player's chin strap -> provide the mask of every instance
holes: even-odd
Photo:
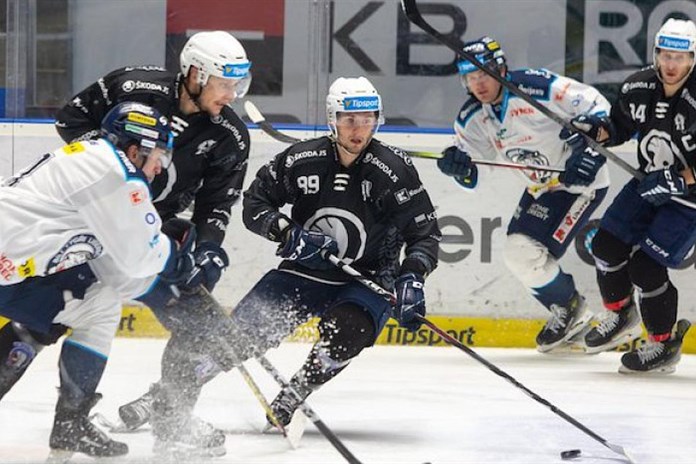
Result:
[[[201,111],[203,111],[200,105],[199,100],[203,89],[203,85],[200,85],[200,91],[197,93],[192,92],[187,84],[187,77],[184,77],[181,82],[189,98],[194,105]]]
[[[528,396],[547,407],[553,412],[571,424],[616,453],[622,455],[630,464],[636,464],[634,460],[629,456],[623,447],[609,442],[545,399],[533,392],[510,375],[487,360],[423,316],[416,314],[416,319],[425,325],[432,331],[440,336],[447,343],[463,351],[499,376],[505,379],[524,392]],[[392,304],[396,301],[395,295],[383,288],[337,257],[328,253],[324,253],[323,257],[362,284]]]

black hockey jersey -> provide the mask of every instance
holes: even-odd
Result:
[[[98,137],[102,118],[114,105],[128,101],[136,101],[151,106],[170,118],[173,131],[175,135],[173,161],[167,170],[156,176],[151,186],[155,205],[163,220],[167,220],[185,209],[195,200],[192,221],[197,225],[198,241],[212,241],[218,244],[222,243],[230,217],[232,206],[240,197],[248,160],[250,141],[248,130],[243,122],[231,108],[225,107],[219,116],[214,118],[203,112],[195,113],[187,116],[179,111],[179,92],[182,76],[154,66],[141,66],[118,69],[101,78],[71,99],[56,115],[56,128],[60,136],[67,142]]]
[[[617,103],[612,106],[611,119],[615,127],[615,132],[611,142],[613,146],[627,141],[636,133],[638,137],[638,148],[637,152],[640,170],[646,173],[675,165],[681,170],[688,166],[692,168],[696,167],[696,73],[692,73],[680,90],[674,96],[666,98],[663,86],[658,77],[655,68],[651,66],[629,76],[622,85]]]
[[[400,150],[373,139],[363,152],[351,166],[345,167],[338,161],[335,144],[328,136],[294,144],[260,169],[248,190],[243,194],[243,221],[251,231],[277,242],[277,221],[281,214],[279,209],[287,204],[291,205],[291,220],[305,229],[319,231],[333,237],[338,243],[340,257],[361,271],[373,275],[384,287],[391,288],[394,277],[399,271],[399,255],[405,242],[406,258],[420,262],[426,275],[437,266],[438,244],[441,237],[433,205],[409,157]],[[347,276],[341,271],[310,271],[292,262],[284,261],[280,268],[292,268],[326,280],[345,281]]]

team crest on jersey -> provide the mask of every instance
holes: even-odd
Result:
[[[216,141],[212,139],[208,139],[201,143],[197,146],[197,149],[194,155],[202,155],[209,152],[215,145],[217,143]]]
[[[49,260],[45,274],[52,274],[58,272],[77,266],[100,256],[103,251],[103,246],[94,235],[88,234],[79,234],[74,236],[63,245],[58,253],[57,253]]]
[[[677,145],[673,142],[669,133],[655,129],[652,129],[641,139],[639,147],[639,153],[647,163],[648,167],[648,171],[664,169],[675,164],[679,160],[684,166],[688,165]]]
[[[367,240],[367,234],[362,220],[352,212],[343,209],[332,207],[325,207],[318,210],[306,221],[303,227],[308,230],[317,231],[327,235],[335,239],[338,245],[338,257],[348,263],[354,262],[362,257],[364,253]]]
[[[521,148],[514,148],[509,150],[505,153],[506,157],[514,163],[541,166],[549,166],[550,162],[547,156],[537,151],[534,151]],[[522,171],[524,175],[534,182],[539,183],[547,183],[553,172],[545,171]]]

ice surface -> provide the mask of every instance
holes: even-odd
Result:
[[[340,376],[309,398],[309,403],[326,423],[364,464],[391,463],[521,463],[540,464],[561,462],[560,451],[581,448],[583,457],[571,462],[607,464],[621,462],[620,457],[459,350],[444,348],[379,346],[367,350]],[[658,378],[618,375],[619,353],[605,353],[595,356],[550,356],[523,349],[478,349],[477,352],[611,443],[625,447],[639,463],[696,463],[696,356],[684,356],[675,374]],[[264,413],[238,372],[223,374],[204,388],[196,413],[227,431],[227,456],[204,461],[213,464],[243,463],[322,464],[347,462],[310,423],[299,449],[293,451],[279,435],[263,435]],[[48,452],[48,441],[56,398],[58,346],[45,349],[30,370],[0,404],[0,464],[43,462]],[[159,375],[159,357],[164,346],[164,340],[117,339],[99,391],[105,395],[95,410],[115,419],[118,405],[138,397]],[[130,454],[116,463],[161,462],[151,453],[153,439],[148,429],[138,433],[114,435],[130,445]],[[285,344],[267,355],[288,378],[301,364],[310,345]],[[247,366],[269,399],[279,390],[273,380],[252,360]],[[76,455],[72,462],[95,462],[88,457]]]

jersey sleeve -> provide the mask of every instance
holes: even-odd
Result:
[[[241,153],[237,153],[240,145],[230,140],[222,144],[217,157],[209,164],[204,173],[202,186],[196,193],[192,222],[195,223],[199,242],[210,241],[221,245],[230,219],[232,206],[238,201],[242,191],[248,165],[249,145],[249,138],[248,133],[245,129],[246,139],[242,145],[243,149]]]
[[[78,141],[99,138],[101,121],[108,110],[108,94],[106,86],[110,76],[105,76],[77,94],[57,112],[55,124],[56,130],[65,143],[72,143]]]
[[[278,219],[286,216],[278,210],[291,201],[290,184],[287,178],[287,174],[283,165],[286,154],[291,147],[260,168],[250,186],[244,193],[242,218],[245,225],[250,231],[274,241],[280,241],[278,226]]]
[[[564,76],[556,75],[551,85],[551,110],[564,116],[569,119],[581,114],[590,114],[600,116],[609,117],[611,106],[607,99],[593,87]]]
[[[621,92],[618,97],[611,110],[611,119],[613,126],[612,145],[619,145],[631,139],[638,129],[637,124],[632,117],[630,112],[631,96],[630,92],[628,94]]]
[[[439,245],[441,234],[437,221],[437,215],[430,198],[419,178],[415,168],[411,168],[407,176],[404,176],[399,190],[389,197],[389,207],[392,211],[393,224],[400,230],[405,242],[405,256],[402,266],[402,272],[413,271],[425,276],[431,273],[437,266]]]

